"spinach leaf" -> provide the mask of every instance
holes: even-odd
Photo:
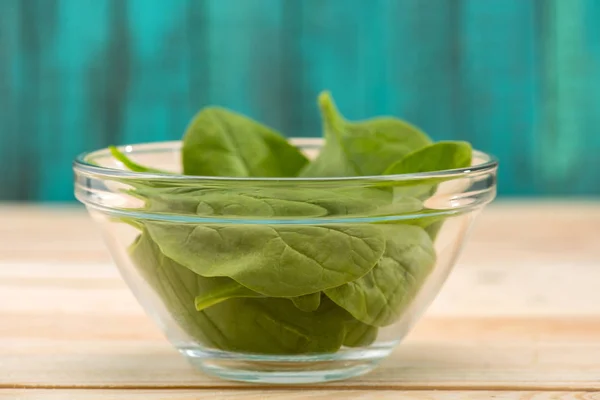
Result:
[[[378,188],[358,187],[353,187],[349,188],[345,188],[313,190],[302,191],[303,200],[308,203],[314,204],[325,208],[329,211],[328,216],[368,216],[370,217],[384,215],[409,213],[421,210],[423,206],[421,201],[415,198],[406,196],[395,196],[388,190],[383,190]],[[294,192],[288,194],[298,196]]]
[[[114,146],[108,146],[109,149],[114,158],[121,162],[127,168],[132,171],[137,172],[155,173],[166,174],[171,174],[170,172],[162,170],[144,166],[137,163],[132,160]]]
[[[279,197],[277,193],[271,193],[262,189],[245,189],[187,188],[176,187],[166,188],[156,188],[139,186],[129,193],[146,201],[145,208],[148,211],[166,213],[188,214],[202,216],[235,216],[258,217],[284,216],[297,217],[317,217],[327,215],[327,210],[323,208],[304,201],[299,201],[288,195],[289,200],[284,197]],[[295,189],[287,192],[296,193]]]
[[[384,173],[385,175],[406,174],[447,170],[467,167],[471,165],[472,155],[472,149],[469,143],[458,141],[447,141],[433,144],[417,150],[407,155],[387,168]],[[438,184],[456,178],[454,177],[443,177],[439,178],[410,179],[405,181],[393,182],[393,186],[395,195],[411,197],[421,200],[425,200],[429,197],[434,194]]]
[[[335,352],[341,347],[346,334],[345,321],[349,318],[347,313],[325,297],[318,309],[313,312],[304,312],[295,307],[292,302],[287,299],[275,298],[239,298],[225,301],[207,309],[206,314],[210,316],[211,320],[227,339],[226,350],[250,353],[271,354],[302,354]]]
[[[472,159],[472,150],[471,146],[468,142],[460,141],[442,141],[416,150],[410,153],[395,163],[391,165],[385,170],[384,174],[402,174],[441,171],[450,169],[465,168],[471,165]]]
[[[325,145],[315,160],[307,165],[299,174],[303,177],[359,176],[370,175],[379,175],[389,166],[411,152],[432,143],[428,136],[415,127],[401,120],[389,117],[381,117],[359,122],[347,122],[338,111],[329,92],[322,92],[318,100],[324,125]]]
[[[314,293],[305,295],[292,298],[291,299],[294,305],[299,309],[306,312],[316,311],[319,307],[321,302],[321,292]]]
[[[362,276],[375,266],[385,249],[385,239],[379,227],[368,225],[325,225],[321,226],[267,225],[211,225],[180,224],[158,221],[146,221],[145,227],[166,256],[204,277],[229,277],[250,289],[267,296],[282,297],[295,297],[313,293],[344,284]]]
[[[208,346],[223,350],[267,354],[297,354],[330,352],[338,350],[342,344],[346,333],[345,323],[352,319],[347,313],[328,299],[324,300],[315,312],[307,313],[296,308],[288,299],[242,298],[230,298],[197,311],[194,304],[194,299],[207,293],[214,293],[215,286],[220,286],[225,282],[220,278],[205,278],[178,264],[164,255],[146,232],[143,232],[130,249],[131,258],[149,284],[161,298],[164,304],[177,325],[193,339]]]
[[[226,300],[234,298],[260,298],[264,296],[249,289],[241,285],[232,279],[220,277],[211,278],[213,283],[209,289],[203,291],[196,296],[194,302],[196,310],[200,311]]]
[[[301,190],[294,188],[280,188],[259,189],[250,192],[250,195],[265,199],[279,199],[313,205],[325,210],[324,215],[332,216],[343,215],[345,216],[368,213],[373,210],[374,207],[388,203],[392,200],[390,194],[379,190],[359,187],[355,188],[335,188],[331,189],[327,188],[309,188]],[[287,213],[282,209],[278,216],[286,216]]]
[[[446,217],[438,217],[438,220],[432,222],[424,227],[425,230],[433,242],[434,242],[445,221]]]
[[[217,192],[210,192],[200,196],[196,197],[198,204],[196,211],[197,215],[247,216],[250,217],[273,217],[277,216],[294,217],[317,217],[327,215],[327,210],[320,206],[296,200],[292,198],[287,199],[263,193],[259,191],[236,192],[235,190],[226,190]]]
[[[344,216],[372,216],[410,213],[423,209],[422,201],[412,197],[398,195],[394,196],[391,191],[365,187],[309,189],[298,190],[293,188],[250,188],[246,189],[232,188],[225,189],[191,188],[157,188],[139,187],[130,193],[146,202],[145,209],[152,212],[184,214],[203,216],[220,216],[258,218],[263,217],[321,217]]]
[[[346,335],[344,339],[343,345],[349,347],[362,347],[370,345],[376,340],[378,332],[378,328],[370,325],[365,324],[355,319],[350,319],[345,323],[346,331]]]
[[[208,346],[223,349],[227,347],[227,340],[215,326],[205,312],[198,312],[195,307],[194,302],[195,297],[210,283],[209,278],[204,278],[164,256],[146,231],[143,231],[129,249],[131,260],[142,276],[159,297],[175,323],[192,339]]]
[[[358,320],[367,324],[381,327],[388,325],[396,321],[410,304],[414,296],[435,264],[435,251],[432,243],[426,232],[417,226],[403,225],[389,225],[381,228],[386,231],[387,240],[385,253],[374,268],[362,277],[335,288],[324,290],[325,294],[337,304],[345,309]]]
[[[198,295],[195,299],[195,308],[200,311],[226,300],[234,298],[265,298],[266,296],[253,291],[243,286],[230,278],[217,277],[213,278],[204,278],[213,281],[209,288]],[[315,311],[319,308],[321,300],[321,292],[289,298],[298,309],[307,312]]]
[[[198,190],[197,188],[179,187],[152,187],[146,184],[130,183],[135,188],[126,192],[145,202],[144,210],[155,213],[180,215],[183,214],[195,214],[198,207],[198,202],[195,197]]]
[[[409,154],[399,161],[393,164],[386,170],[385,174],[399,174],[429,172],[465,168],[472,164],[472,148],[469,143],[460,141],[446,141],[436,143],[413,152]],[[408,181],[407,185],[400,184],[395,187],[395,195],[410,196],[425,201],[435,193],[439,184],[456,178],[450,177],[448,178],[431,178]],[[423,227],[433,241],[442,227],[445,217],[423,217],[415,223]]]
[[[344,310],[325,298],[316,311],[309,313],[299,310],[287,299],[261,298],[232,298],[212,305],[197,312],[194,305],[194,298],[201,294],[214,292],[215,285],[219,286],[223,284],[222,278],[205,278],[178,264],[164,255],[146,232],[143,232],[130,249],[131,258],[149,284],[161,298],[163,303],[178,326],[193,339],[205,345],[222,350],[266,354],[298,354],[332,352],[340,348],[346,334],[346,323],[352,319]]]
[[[183,139],[182,155],[183,171],[187,175],[242,177],[294,177],[307,162],[306,157],[277,132],[245,116],[217,107],[208,107],[199,112],[188,127]]]

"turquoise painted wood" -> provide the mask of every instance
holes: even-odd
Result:
[[[600,195],[600,27],[600,0],[105,0],[0,0],[0,200],[72,201],[71,159],[80,152],[114,144],[178,139],[196,110],[208,104],[219,104],[247,114],[277,128],[289,136],[318,136],[321,129],[314,98],[321,89],[331,89],[346,117],[358,119],[379,114],[393,114],[414,122],[436,139],[465,139],[501,158],[500,195]]]

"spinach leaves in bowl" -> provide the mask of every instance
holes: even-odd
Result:
[[[402,319],[436,264],[435,235],[443,221],[437,217],[419,220],[409,218],[372,221],[370,217],[409,215],[422,212],[425,200],[435,192],[439,179],[418,179],[399,184],[355,185],[316,185],[299,189],[274,184],[242,187],[198,186],[176,187],[160,185],[150,180],[136,180],[129,192],[144,201],[146,211],[166,215],[202,217],[204,221],[138,219],[129,222],[141,231],[129,250],[132,259],[146,281],[160,298],[180,328],[195,341],[209,347],[226,351],[263,354],[299,354],[332,353],[343,347],[368,346],[377,339],[378,330]],[[183,174],[202,177],[318,179],[422,173],[463,168],[471,166],[472,150],[468,143],[458,141],[434,142],[418,128],[397,118],[379,117],[357,122],[348,121],[339,113],[330,94],[324,91],[318,99],[324,126],[324,146],[318,155],[310,160],[280,133],[243,115],[218,107],[206,107],[194,117],[183,137],[181,157]],[[168,175],[165,171],[136,163],[114,146],[110,148],[113,155],[132,171]]]

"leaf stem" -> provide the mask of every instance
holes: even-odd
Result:
[[[325,125],[334,130],[339,129],[344,122],[344,119],[341,115],[329,91],[324,91],[319,94],[318,99],[318,103],[324,123]]]
[[[137,172],[146,172],[155,173],[168,174],[169,172],[144,166],[137,163],[133,161],[129,158],[116,147],[114,146],[108,146],[109,149],[114,158],[115,158],[119,161],[125,165],[125,167],[132,171]]]

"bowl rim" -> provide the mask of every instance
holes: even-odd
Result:
[[[100,166],[88,160],[99,155],[110,154],[108,147],[79,154],[73,162],[73,167],[76,172],[82,172],[104,177],[119,178],[154,179],[169,180],[174,182],[191,181],[234,182],[307,182],[397,181],[405,181],[421,179],[449,178],[454,177],[467,177],[495,171],[498,167],[499,161],[494,155],[473,149],[473,155],[482,158],[483,162],[463,168],[405,174],[356,176],[342,177],[245,177],[186,175],[180,174],[149,172],[138,172]],[[149,152],[181,148],[182,143],[179,139],[175,141],[160,141],[117,146],[118,149],[126,154],[140,152]],[[325,141],[321,138],[298,138],[294,137],[288,139],[293,145],[301,147],[321,147]]]

